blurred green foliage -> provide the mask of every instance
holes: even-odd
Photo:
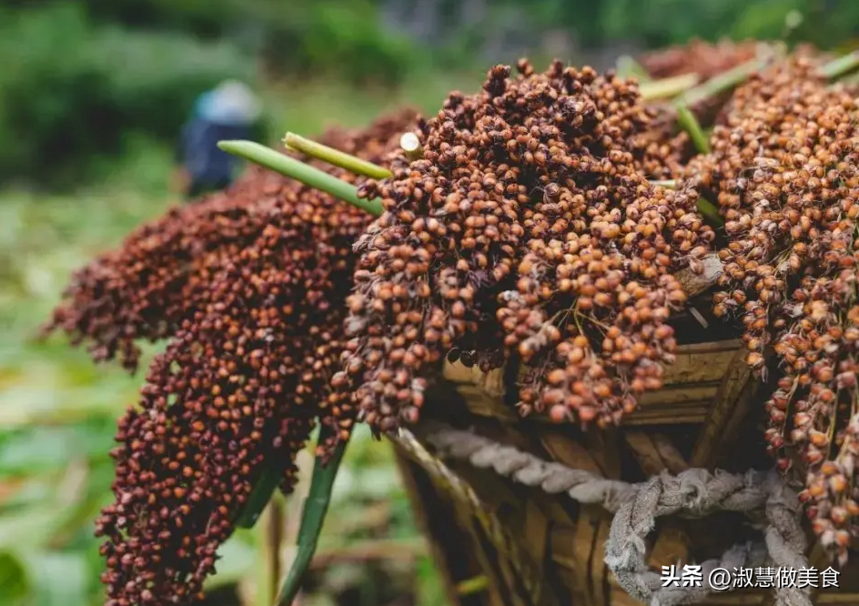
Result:
[[[0,13],[0,147],[0,180],[23,177],[62,183],[81,175],[95,156],[123,153],[126,138],[140,132],[156,138],[175,138],[197,95],[227,77],[252,78],[253,62],[228,44],[215,42],[202,44],[180,34],[128,31],[115,26],[94,27],[82,6],[69,2]]]
[[[0,7],[0,152],[0,183],[14,178],[46,185],[70,185],[101,176],[93,171],[93,159],[124,155],[128,138],[142,134],[165,143],[173,143],[197,96],[227,78],[238,78],[258,87],[259,57],[268,71],[303,76],[334,74],[350,85],[399,82],[419,61],[403,38],[382,35],[371,3],[324,0],[312,3],[282,3],[270,1],[126,0],[101,0],[18,3],[8,1]]]
[[[295,10],[286,10],[281,13],[287,17],[272,35],[267,38],[263,53],[271,67],[281,74],[295,73],[304,78],[318,72],[335,75],[352,84],[362,84],[368,81],[383,84],[403,82],[410,72],[422,72],[427,67],[429,57],[421,52],[404,36],[382,32],[375,5],[369,0],[354,0],[346,3],[341,0],[318,0],[314,2],[301,2]]]
[[[822,48],[832,48],[850,41],[859,34],[859,3],[852,0],[697,0],[536,0],[529,3],[526,16],[527,27],[537,35],[543,31],[559,29],[574,32],[584,49],[626,41],[642,42],[646,49],[685,43],[691,38],[696,37],[713,41],[725,37],[736,39],[780,39],[789,33],[791,40],[810,42]],[[491,15],[522,4],[517,0],[493,0],[487,2]],[[786,28],[787,17],[791,12],[802,16],[802,22],[795,28]],[[487,30],[485,22],[470,25],[473,31]],[[476,45],[481,38],[471,35]]]
[[[302,77],[315,74],[336,75],[355,84],[369,80],[390,83],[400,82],[407,72],[421,62],[422,56],[405,36],[383,30],[379,17],[379,2],[366,0],[243,0],[83,0],[92,19],[104,22],[120,23],[127,27],[168,29],[205,38],[228,39],[239,47],[260,57],[270,70]]]
[[[179,0],[0,0],[0,183],[15,179],[46,185],[67,185],[95,178],[93,159],[124,156],[128,138],[143,135],[172,144],[197,95],[225,78],[236,77],[258,86],[264,78],[293,82],[328,78],[350,87],[393,87],[430,78],[434,69],[463,72],[486,68],[485,48],[503,48],[511,40],[541,57],[544,32],[568,32],[572,53],[622,42],[647,47],[686,42],[690,37],[781,38],[810,41],[825,48],[852,42],[859,23],[859,3],[851,0],[597,0],[535,0],[526,6],[512,0]],[[788,15],[802,17],[789,30]]]
[[[692,37],[714,40],[724,37],[739,39],[749,38],[770,40],[781,39],[809,42],[826,49],[849,43],[859,34],[859,3],[851,0],[720,0],[612,0],[604,0],[594,3],[602,6],[597,31],[602,33],[598,43],[617,38],[642,39],[649,48],[684,43]],[[801,22],[794,28],[787,27],[788,17],[792,13],[801,16]]]

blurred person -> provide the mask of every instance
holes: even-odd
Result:
[[[261,113],[258,99],[245,84],[234,80],[228,80],[198,98],[191,116],[182,129],[175,160],[180,166],[177,172],[177,185],[187,200],[228,187],[235,177],[237,158],[217,148],[218,141],[234,139],[250,139]]]

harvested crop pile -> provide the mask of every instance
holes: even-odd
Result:
[[[823,545],[845,559],[859,513],[855,468],[859,451],[859,411],[857,407],[857,344],[859,340],[859,306],[856,302],[857,259],[856,220],[859,215],[859,137],[856,126],[856,97],[816,76],[810,60],[800,59],[778,64],[736,91],[723,125],[716,126],[711,141],[714,153],[697,159],[689,169],[690,180],[716,199],[726,222],[728,245],[719,254],[726,266],[714,304],[717,315],[739,315],[745,327],[749,365],[765,371],[767,352],[772,351],[777,359],[778,387],[766,404],[771,420],[765,436],[782,469],[791,466],[785,446],[797,446],[809,471],[802,496]]]
[[[355,413],[348,396],[331,392],[328,379],[337,370],[344,340],[342,327],[354,263],[351,246],[370,220],[365,214],[322,193],[272,173],[254,169],[228,191],[174,211],[131,236],[119,250],[102,257],[77,275],[48,330],[61,329],[87,345],[97,361],[118,357],[131,369],[137,364],[136,340],[170,338],[167,350],[152,362],[137,404],[119,422],[114,503],[103,510],[96,531],[106,538],[102,551],[108,566],[103,578],[108,590],[108,606],[186,603],[200,592],[204,578],[214,571],[216,548],[229,536],[254,487],[266,473],[288,493],[294,482],[294,456],[304,445],[317,419],[328,429],[329,440],[319,447],[327,452],[350,433]],[[358,133],[332,132],[326,140],[370,160],[381,161],[416,116],[409,110]],[[336,174],[351,181],[355,178],[337,169]]]
[[[355,246],[361,256],[349,305],[350,354],[346,369],[356,386],[361,409],[370,425],[385,432],[418,419],[427,373],[448,354],[486,370],[515,355],[532,371],[531,385],[521,390],[521,411],[546,410],[558,421],[570,418],[602,425],[615,424],[635,408],[637,395],[662,387],[662,363],[671,361],[676,344],[668,320],[673,310],[682,307],[686,296],[672,272],[690,265],[697,267],[714,235],[695,210],[695,197],[651,185],[638,169],[628,141],[648,127],[649,113],[641,106],[637,86],[584,68],[580,71],[556,61],[546,73],[535,73],[525,61],[519,65],[520,76],[511,79],[509,67],[493,67],[481,93],[469,96],[454,93],[423,131],[424,159],[396,171],[392,180],[365,185],[364,195],[381,197],[386,211]]]
[[[106,537],[108,606],[191,602],[214,567],[216,548],[229,536],[252,494],[270,475],[288,493],[294,481],[294,458],[318,421],[327,432],[318,449],[323,459],[348,438],[354,422],[365,421],[377,434],[419,421],[428,385],[438,378],[445,358],[487,371],[506,364],[523,369],[517,400],[520,413],[546,412],[553,421],[609,427],[634,411],[642,394],[662,389],[664,365],[673,363],[677,346],[671,321],[688,301],[678,273],[699,274],[716,249],[725,267],[714,302],[714,315],[743,322],[749,366],[778,383],[765,406],[771,421],[765,436],[782,471],[793,467],[789,449],[799,447],[808,477],[801,497],[825,548],[844,562],[859,519],[855,464],[859,451],[857,394],[859,307],[856,303],[859,138],[856,101],[846,87],[826,81],[843,70],[821,70],[821,56],[803,51],[786,59],[770,54],[766,68],[731,93],[739,80],[654,107],[637,83],[555,62],[542,74],[521,60],[515,76],[507,66],[494,66],[478,94],[451,93],[436,116],[425,122],[408,110],[359,132],[331,131],[323,141],[392,171],[389,179],[368,180],[308,158],[336,178],[315,182],[356,205],[355,188],[377,219],[312,188],[261,169],[252,170],[232,189],[176,211],[134,233],[119,250],[105,255],[77,274],[47,330],[62,330],[99,360],[119,359],[129,370],[138,367],[140,340],[170,340],[150,368],[139,401],[119,423],[115,501],[98,520],[98,532]],[[722,110],[708,142],[693,113],[702,106]],[[699,212],[702,197],[715,204],[726,228],[718,237]],[[744,45],[708,65],[735,65],[747,56]],[[401,133],[415,130],[419,144],[408,151],[398,148]],[[681,115],[691,136],[675,133]],[[691,140],[707,154],[692,158]],[[649,179],[677,179],[662,187]]]

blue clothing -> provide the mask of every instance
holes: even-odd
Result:
[[[190,120],[183,127],[177,151],[176,161],[184,165],[191,179],[187,196],[195,197],[201,193],[225,188],[232,182],[237,159],[216,146],[220,140],[249,139],[258,114],[257,103],[251,92],[238,82],[225,82],[217,88],[203,94],[196,100]]]
[[[217,148],[217,143],[222,140],[243,139],[250,138],[251,125],[238,124],[219,124],[203,118],[195,116],[183,127],[178,152],[178,159],[185,167],[193,182],[208,184],[231,182],[236,164],[236,157]]]

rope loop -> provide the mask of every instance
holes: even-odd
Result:
[[[766,566],[796,570],[807,567],[805,536],[800,525],[801,505],[795,492],[784,484],[777,472],[752,470],[740,474],[692,468],[674,476],[666,471],[642,483],[634,484],[608,479],[590,472],[543,460],[531,454],[475,434],[436,423],[422,423],[422,439],[435,449],[438,456],[465,460],[477,468],[487,469],[521,484],[538,488],[549,494],[566,494],[579,503],[600,505],[614,514],[605,548],[605,562],[627,594],[651,606],[674,606],[698,602],[714,591],[723,592],[734,588],[738,569]],[[696,570],[700,586],[675,586],[664,581],[662,576],[650,570],[646,562],[646,540],[655,527],[657,518],[665,516],[704,517],[720,511],[740,512],[763,528],[763,540],[729,548],[721,557],[703,561]],[[776,606],[812,606],[809,588],[775,587]]]

